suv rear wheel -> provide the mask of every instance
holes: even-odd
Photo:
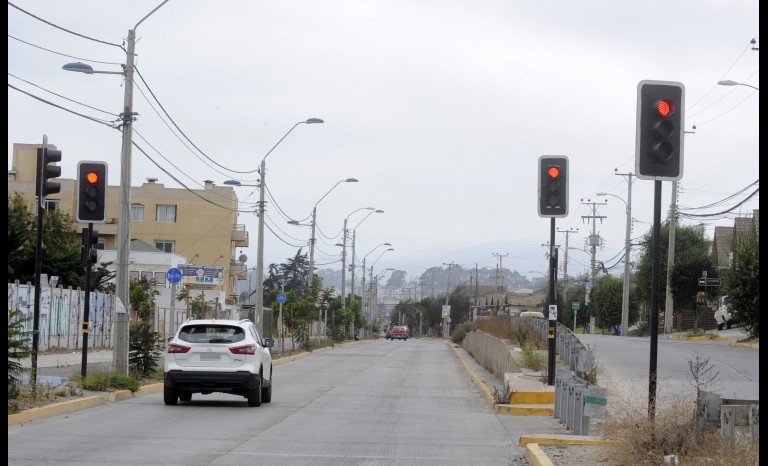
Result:
[[[174,389],[168,387],[164,387],[164,401],[165,405],[174,406],[172,405],[177,405],[178,397]]]
[[[263,381],[262,376],[260,371],[257,377],[257,386],[252,389],[248,391],[248,406],[255,407],[259,407],[262,403],[262,389]]]

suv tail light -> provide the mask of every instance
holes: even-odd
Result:
[[[256,345],[252,344],[248,345],[242,346],[237,347],[229,348],[230,352],[234,354],[248,354],[252,355],[256,353]]]
[[[167,349],[167,353],[171,354],[176,353],[187,353],[190,349],[190,347],[177,344],[173,343],[172,343],[168,345]]]

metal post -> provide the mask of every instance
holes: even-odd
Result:
[[[342,300],[342,310],[346,309],[345,308],[346,298],[346,260],[346,252],[347,230],[347,218],[345,218],[344,223],[342,234],[343,234],[343,238],[342,247],[343,247],[342,254],[342,284],[341,288]],[[354,323],[353,325],[353,334],[354,332]]]

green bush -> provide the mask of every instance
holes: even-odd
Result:
[[[132,376],[113,372],[95,371],[87,373],[85,379],[78,375],[73,375],[71,378],[72,381],[79,384],[83,389],[92,391],[129,390],[135,392],[139,390],[141,386],[141,381]]]
[[[140,378],[144,378],[157,370],[162,353],[161,349],[162,345],[159,333],[152,331],[151,322],[147,321],[142,321],[130,324],[129,349],[129,366],[130,372]]]
[[[454,328],[451,338],[452,342],[457,344],[461,344],[467,333],[471,332],[475,329],[475,325],[471,323],[463,323]]]
[[[536,352],[536,345],[533,339],[528,339],[522,346],[523,366],[529,368],[534,371],[540,371],[544,366],[544,359],[542,355]]]

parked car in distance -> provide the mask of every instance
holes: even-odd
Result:
[[[260,406],[262,402],[270,403],[272,395],[272,360],[270,348],[274,346],[274,339],[262,340],[254,324],[249,319],[235,320],[212,319],[196,320],[188,319],[179,328],[177,332],[168,342],[164,360],[164,404],[169,405],[176,405],[179,400],[187,402],[191,400],[194,393],[206,395],[216,392],[245,396],[249,406]]]
[[[543,313],[539,311],[524,311],[520,313],[520,317],[531,317],[544,319],[545,317]]]
[[[396,326],[395,323],[390,323],[386,331],[385,332],[385,337],[388,341],[391,337],[391,333],[394,327]]]
[[[725,302],[727,296],[721,296],[718,300],[718,305],[714,315],[717,325],[718,330],[729,329],[732,327],[732,317],[728,306]]]
[[[404,341],[408,339],[409,333],[407,326],[395,326],[392,330],[390,336],[391,340],[397,339],[404,340]]]

